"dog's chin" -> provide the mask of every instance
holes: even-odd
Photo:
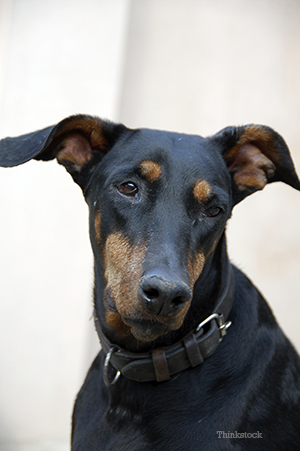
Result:
[[[160,323],[154,322],[147,320],[141,320],[137,321],[126,318],[127,319],[123,319],[124,323],[129,326],[132,334],[136,339],[142,342],[147,342],[147,343],[151,342],[155,340],[161,336],[166,334],[170,332],[170,328]]]
[[[166,328],[159,331],[154,331],[149,328],[145,329],[139,328],[131,328],[131,332],[134,337],[139,341],[147,343],[149,343],[155,340],[161,336],[167,333],[168,331]]]

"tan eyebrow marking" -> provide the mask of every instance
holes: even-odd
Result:
[[[159,179],[161,175],[162,171],[162,170],[161,166],[157,163],[150,160],[146,160],[140,164],[140,168],[142,176],[146,177],[147,179],[151,181],[155,181]]]
[[[193,190],[193,194],[195,199],[200,202],[204,202],[208,200],[212,192],[212,191],[211,187],[207,181],[203,180],[197,180],[194,186]]]

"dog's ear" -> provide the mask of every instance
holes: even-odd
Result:
[[[20,165],[32,159],[41,160],[50,160],[56,158],[59,163],[63,165],[72,176],[75,182],[84,190],[97,164],[110,149],[127,128],[120,124],[114,124],[110,122],[101,120],[99,118],[85,115],[77,115],[65,119],[54,126],[39,131],[14,138],[7,138],[0,141],[0,166],[5,167],[10,167]]]
[[[297,175],[287,146],[282,137],[271,128],[264,126],[251,124],[241,127],[228,127],[222,130],[211,138],[214,146],[218,146],[226,163],[228,169],[232,179],[233,203],[235,205],[247,196],[258,190],[263,189],[266,184],[277,181],[281,181],[300,191],[300,183]]]

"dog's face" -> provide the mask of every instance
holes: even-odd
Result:
[[[207,149],[204,138],[146,130],[141,130],[116,144],[96,170],[86,195],[90,209],[90,230],[96,264],[102,280],[104,309],[107,325],[120,331],[123,323],[139,341],[150,341],[167,332],[180,328],[189,309],[193,295],[194,285],[199,278],[223,231],[231,209],[231,180],[224,160],[216,149]]]
[[[207,284],[207,272],[215,255],[232,207],[248,195],[274,181],[282,181],[299,190],[300,186],[287,146],[281,137],[270,128],[262,126],[228,127],[210,138],[149,130],[132,130],[88,116],[75,116],[60,122],[57,126],[17,138],[9,138],[0,142],[0,166],[14,166],[33,158],[46,160],[55,158],[65,167],[82,189],[90,209],[90,235],[95,258],[95,307],[103,328],[109,336],[121,343],[131,340],[150,344],[159,337],[181,328],[186,321],[192,305],[200,310],[199,302]]]

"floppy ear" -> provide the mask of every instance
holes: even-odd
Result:
[[[10,167],[20,165],[32,159],[41,160],[48,160],[56,158],[59,163],[63,165],[72,176],[75,182],[79,184],[83,190],[86,186],[97,164],[110,149],[125,130],[128,130],[125,126],[104,121],[96,117],[81,115],[68,117],[55,126],[46,128],[39,131],[14,138],[7,138],[0,141],[0,166],[5,167]]]
[[[232,179],[233,204],[235,205],[247,196],[258,190],[263,189],[266,184],[277,181],[281,181],[300,191],[300,183],[297,175],[287,146],[282,137],[271,128],[264,126],[251,124],[241,127],[227,127],[212,137],[212,142],[219,147],[227,166]]]

